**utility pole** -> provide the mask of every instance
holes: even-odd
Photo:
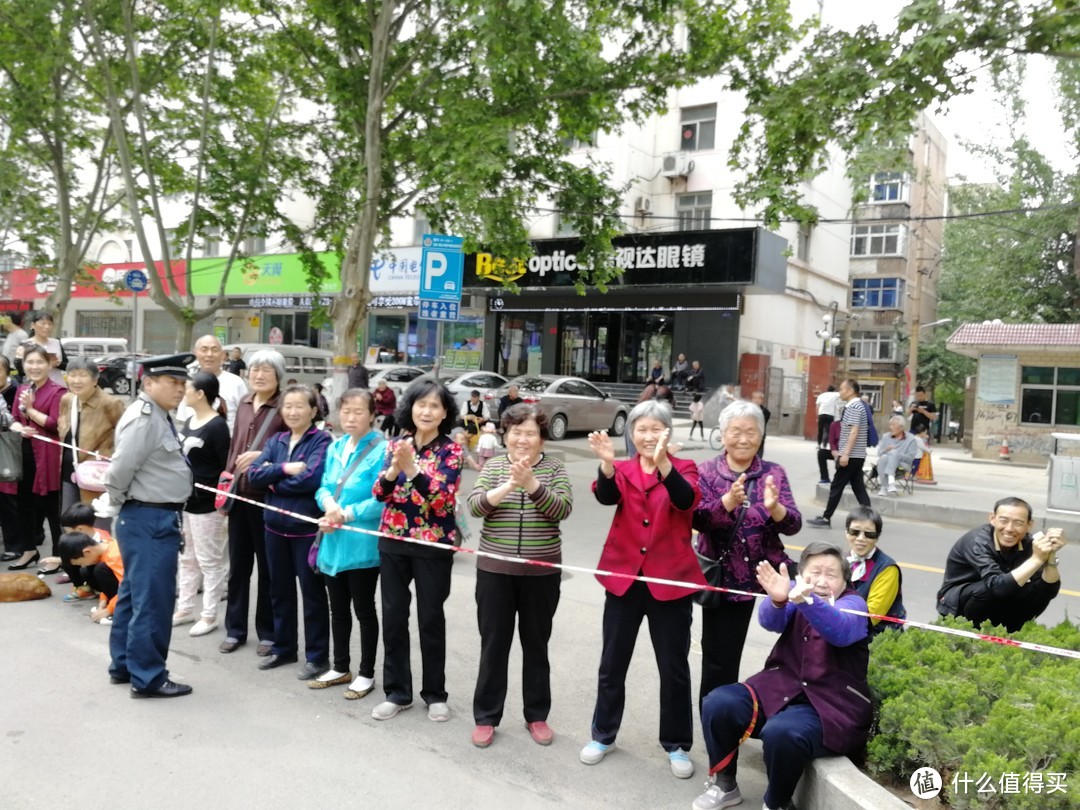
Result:
[[[924,270],[920,266],[915,273],[915,288],[912,298],[912,313],[909,319],[910,332],[909,337],[909,346],[908,369],[910,377],[910,393],[918,384],[918,365],[919,343],[921,324],[922,286],[921,281]]]

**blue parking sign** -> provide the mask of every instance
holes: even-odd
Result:
[[[421,275],[419,297],[421,301],[439,301],[460,303],[462,291],[464,258],[462,250],[463,238],[438,234],[425,234],[422,240]]]

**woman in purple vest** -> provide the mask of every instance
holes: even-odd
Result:
[[[851,578],[852,588],[867,602],[870,614],[901,619],[907,618],[901,594],[902,574],[896,561],[876,546],[882,530],[882,517],[874,508],[858,505],[848,514],[845,524],[847,541],[850,548],[848,562],[852,571]],[[873,637],[887,628],[899,630],[903,628],[902,623],[885,621],[880,618],[871,618],[870,632]]]
[[[694,810],[718,810],[739,804],[743,800],[735,779],[739,744],[749,737],[761,738],[768,782],[763,805],[770,810],[787,807],[806,764],[813,758],[855,752],[866,743],[872,716],[872,703],[866,678],[869,654],[866,618],[843,610],[866,611],[866,602],[849,587],[850,568],[841,550],[832,544],[814,541],[802,551],[797,579],[789,581],[786,564],[778,573],[767,561],[758,564],[758,580],[766,595],[758,608],[759,621],[766,630],[781,633],[761,672],[740,683],[718,687],[704,699],[702,724],[714,781],[693,803]]]

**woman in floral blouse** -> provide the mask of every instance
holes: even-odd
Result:
[[[458,407],[447,387],[432,377],[426,376],[413,381],[398,401],[395,421],[405,435],[390,445],[385,468],[374,487],[374,496],[385,504],[381,524],[381,532],[422,542],[409,542],[382,537],[379,542],[384,654],[383,688],[387,699],[372,710],[373,718],[386,721],[412,705],[413,697],[409,631],[410,603],[409,584],[414,580],[423,671],[420,697],[429,705],[428,718],[439,723],[449,719],[445,681],[446,650],[444,604],[449,595],[454,551],[435,547],[458,545],[455,504],[463,458],[462,448],[447,436],[458,417]]]

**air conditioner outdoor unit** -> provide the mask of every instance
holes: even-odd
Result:
[[[651,213],[652,203],[650,198],[643,196],[636,197],[635,206],[635,211],[639,214],[646,214]]]
[[[688,176],[694,170],[694,162],[676,153],[663,156],[661,174],[668,179],[672,179]]]

